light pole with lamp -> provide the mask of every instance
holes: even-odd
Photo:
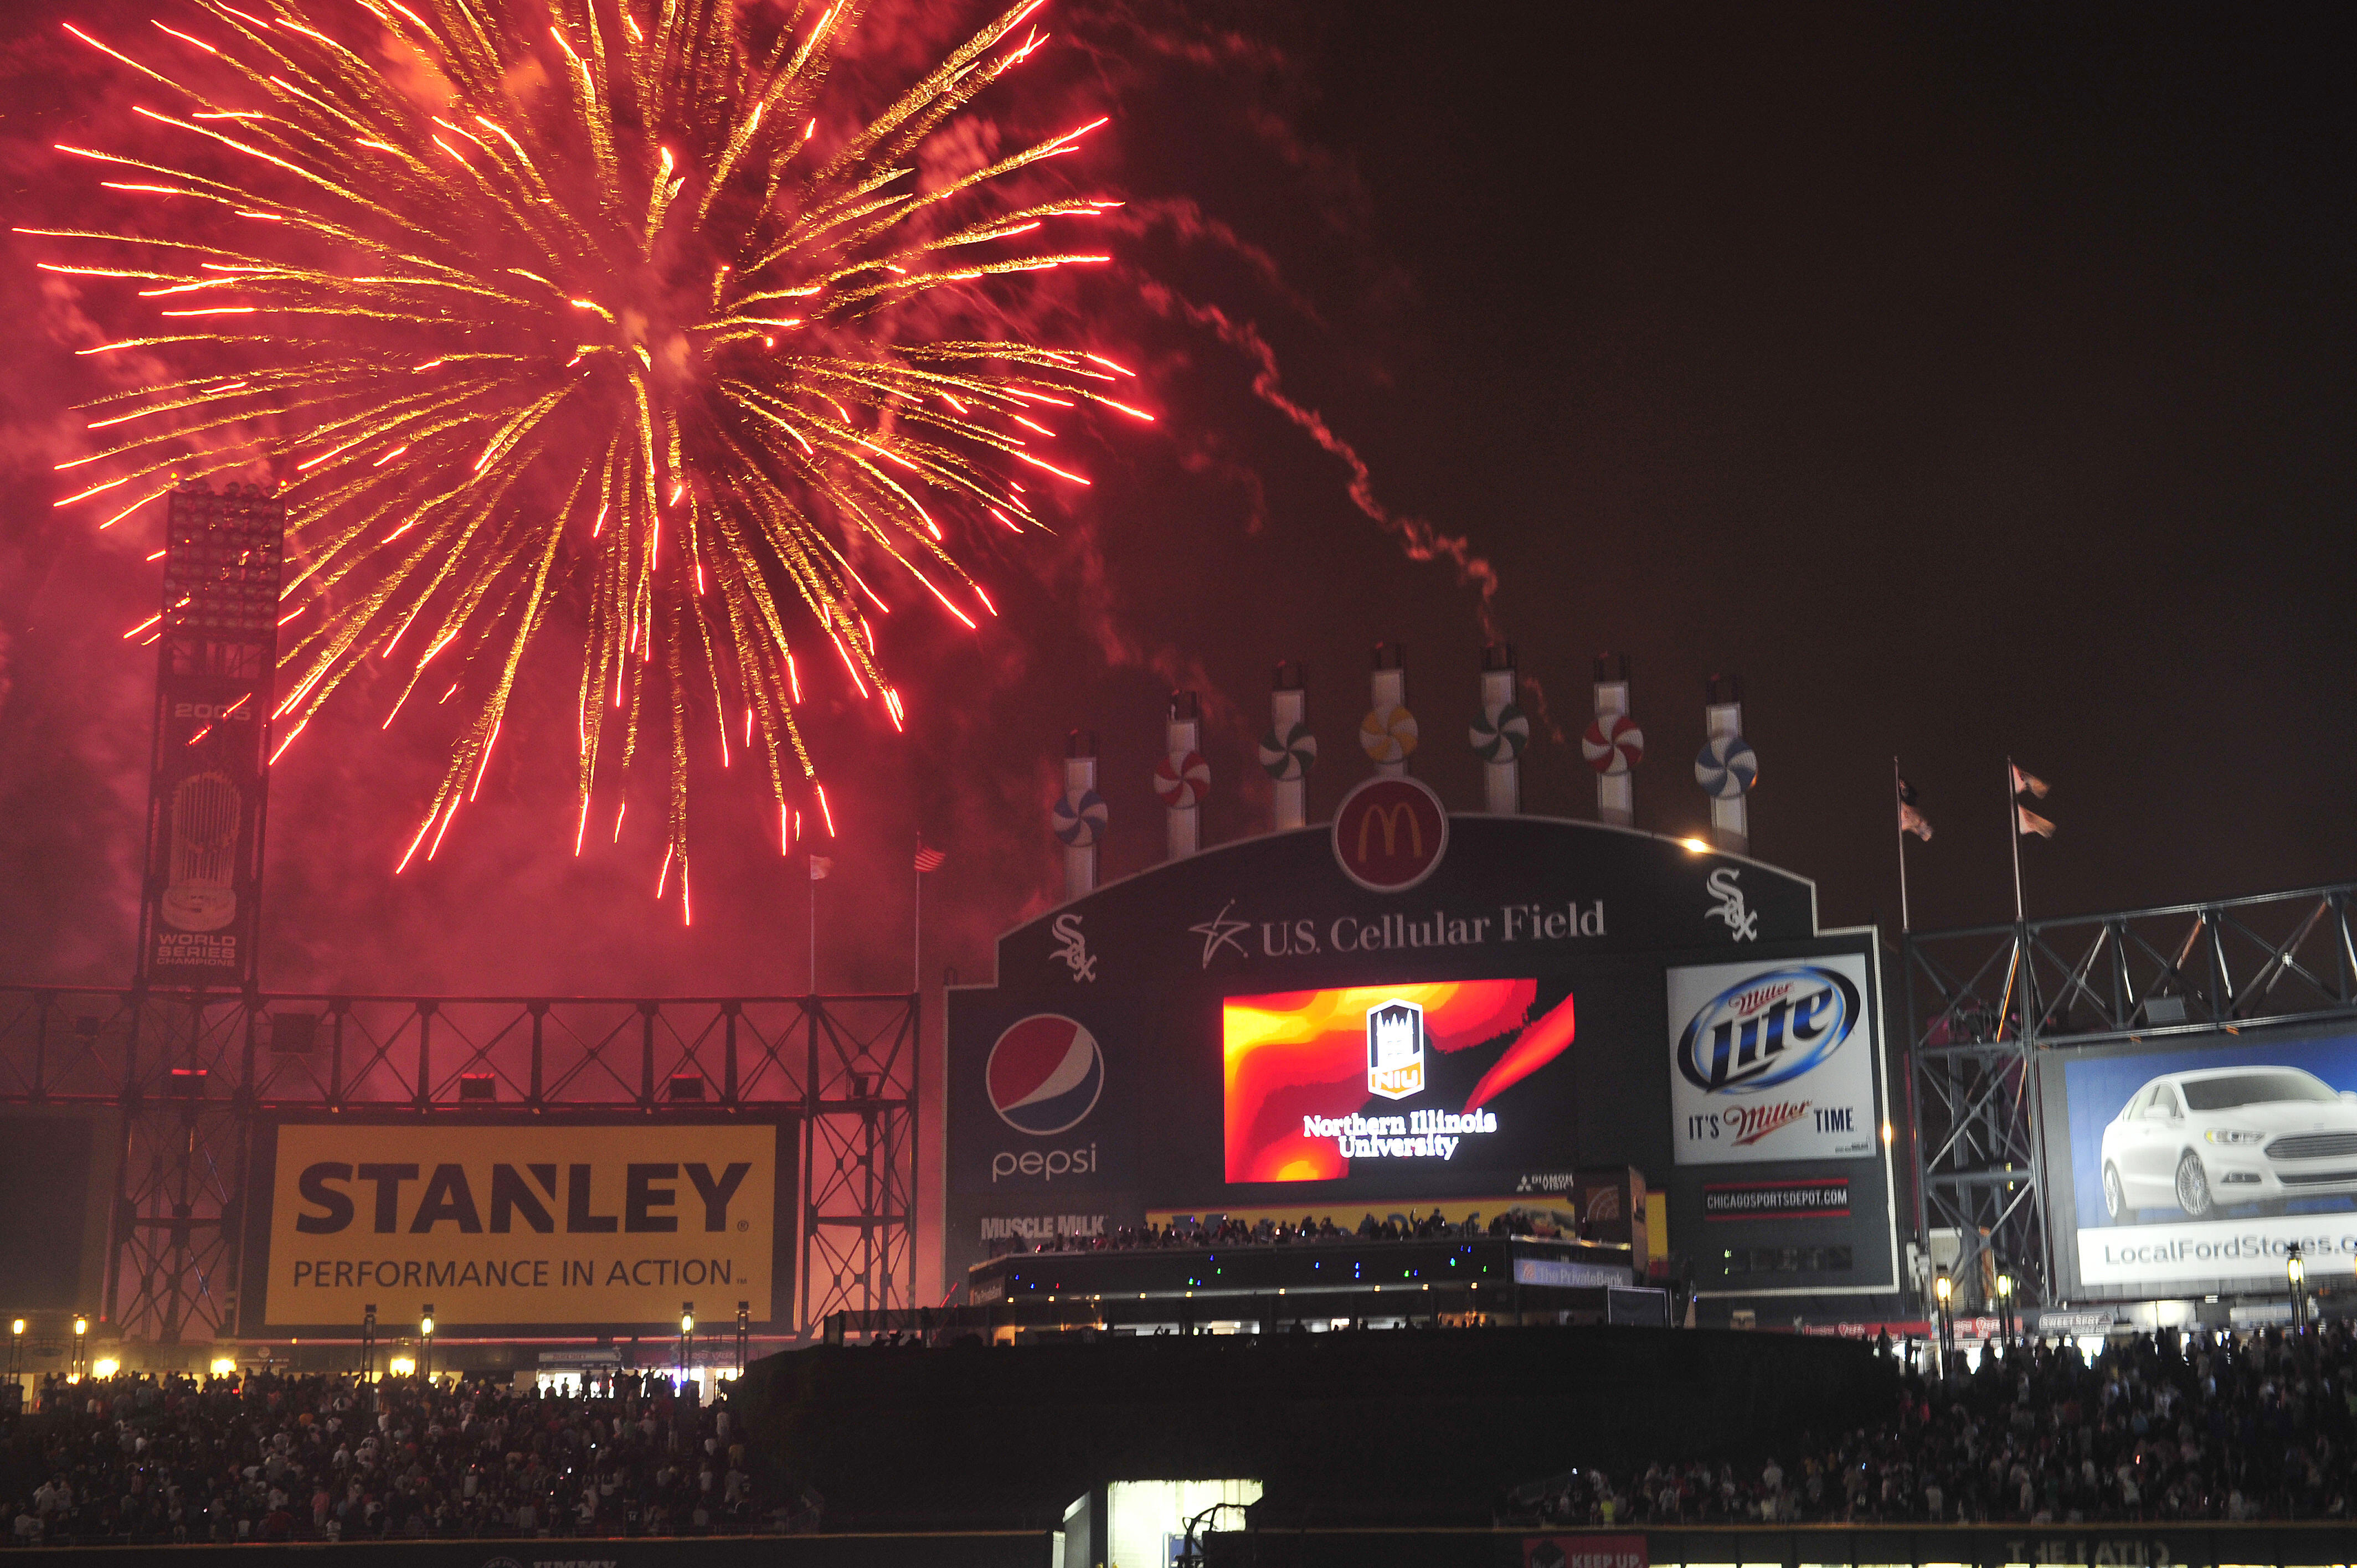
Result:
[[[2010,1356],[2015,1340],[2012,1298],[2014,1292],[2014,1279],[2009,1271],[2000,1269],[1996,1280],[1996,1284],[1999,1311],[2000,1342]]]
[[[692,1348],[694,1325],[694,1309],[693,1301],[683,1302],[681,1319],[676,1384],[683,1388],[692,1359]]]
[[[77,1315],[71,1323],[74,1337],[70,1380],[78,1383],[83,1376],[86,1349],[86,1339],[89,1325],[86,1316]]]
[[[1936,1274],[1933,1286],[1941,1359],[1941,1377],[1944,1380],[1951,1376],[1951,1362],[1953,1351],[1951,1312],[1953,1281],[1943,1265]]]
[[[13,1320],[11,1327],[12,1335],[10,1352],[9,1372],[12,1379],[21,1375],[21,1367],[23,1337],[28,1325],[24,1317],[17,1317]]]
[[[2287,1275],[2290,1292],[2292,1325],[2296,1331],[2305,1326],[2305,1265],[2300,1244],[2293,1241],[2289,1246],[2287,1261]]]
[[[419,1363],[419,1374],[422,1380],[429,1383],[432,1380],[431,1356],[436,1326],[433,1305],[425,1304],[423,1308],[420,1324],[421,1353]]]
[[[744,1372],[748,1359],[749,1333],[749,1302],[740,1301],[737,1306],[735,1357],[735,1368],[737,1375],[741,1378]]]
[[[374,1303],[365,1304],[361,1330],[360,1374],[363,1385],[373,1383],[377,1310]]]

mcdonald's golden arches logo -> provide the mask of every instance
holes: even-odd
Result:
[[[1447,847],[1449,818],[1433,789],[1412,778],[1376,778],[1361,782],[1345,797],[1333,818],[1332,843],[1335,857],[1343,873],[1356,885],[1375,892],[1398,892],[1418,885],[1437,867]]]

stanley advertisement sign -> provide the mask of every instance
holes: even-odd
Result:
[[[444,1332],[675,1325],[686,1300],[715,1321],[732,1320],[740,1301],[763,1326],[791,1310],[791,1283],[778,1229],[791,1210],[780,1187],[780,1126],[732,1121],[725,1124],[593,1125],[284,1123],[259,1132],[274,1156],[262,1164],[248,1255],[247,1333],[356,1326],[372,1304],[383,1334],[415,1320],[429,1303]]]

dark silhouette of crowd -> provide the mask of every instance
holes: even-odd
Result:
[[[1017,1240],[1007,1251],[1039,1253],[1168,1249],[1205,1250],[1225,1247],[1535,1235],[1576,1239],[1565,1217],[1549,1210],[1527,1210],[1517,1207],[1484,1220],[1477,1212],[1461,1223],[1448,1219],[1437,1209],[1424,1217],[1394,1212],[1379,1220],[1368,1211],[1353,1229],[1343,1229],[1329,1216],[1305,1215],[1297,1224],[1264,1218],[1251,1224],[1237,1217],[1178,1217],[1169,1224],[1116,1228],[1096,1236],[1049,1236],[1031,1243]]]
[[[345,1378],[264,1375],[199,1380],[128,1374],[45,1384],[30,1411],[0,1424],[9,1540],[18,1544],[728,1533],[809,1527],[813,1499],[779,1509],[755,1487],[741,1432],[724,1400],[709,1407],[675,1396],[667,1380],[624,1374],[593,1398],[544,1393],[486,1381],[357,1383]]]
[[[1984,1356],[1973,1371],[1944,1380],[1910,1365],[1901,1377],[1896,1408],[1881,1423],[1778,1456],[1577,1471],[1518,1488],[1501,1508],[1501,1520],[1522,1523],[1594,1524],[1821,1521],[2078,1523],[2087,1521],[2208,1520],[2344,1520],[2357,1487],[2357,1337],[2345,1320],[2303,1330],[2144,1335],[2111,1340],[2090,1363],[2071,1340]]]

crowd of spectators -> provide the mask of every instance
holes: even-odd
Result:
[[[708,1407],[675,1395],[668,1380],[625,1374],[590,1398],[485,1381],[382,1380],[266,1374],[200,1380],[127,1374],[45,1384],[32,1411],[7,1423],[0,1457],[15,1496],[5,1500],[10,1539],[18,1544],[725,1533],[809,1527],[812,1499],[780,1509],[754,1486],[741,1431],[724,1401]]]
[[[2344,1320],[2305,1330],[2146,1335],[2111,1340],[2090,1362],[2072,1340],[1985,1355],[1971,1372],[1945,1380],[1910,1365],[1894,1411],[1878,1424],[1762,1462],[1711,1461],[1574,1472],[1522,1487],[1507,1498],[1501,1517],[1518,1523],[1603,1524],[1819,1521],[2076,1523],[2100,1520],[2346,1520],[2357,1485],[2357,1336]]]
[[[1518,1235],[1568,1237],[1585,1229],[1556,1210],[1513,1208],[1485,1220],[1476,1212],[1462,1222],[1451,1221],[1437,1208],[1426,1217],[1394,1212],[1379,1221],[1372,1212],[1364,1214],[1354,1229],[1340,1227],[1331,1216],[1305,1215],[1297,1224],[1265,1218],[1252,1223],[1232,1216],[1178,1217],[1169,1224],[1116,1228],[1096,1236],[1045,1236],[1034,1242],[1017,1239],[1010,1250],[1038,1253],[1167,1249],[1189,1250],[1364,1240],[1438,1240]]]

